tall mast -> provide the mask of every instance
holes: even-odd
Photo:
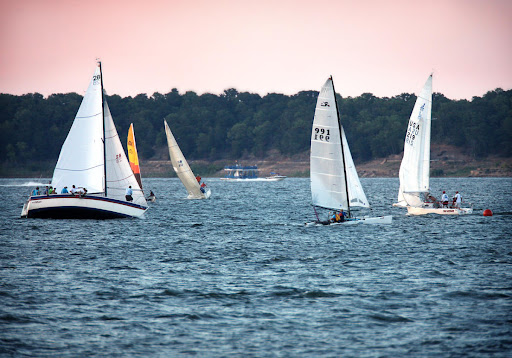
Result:
[[[107,178],[106,157],[106,128],[105,117],[104,98],[103,81],[102,72],[101,61],[98,61],[99,66],[100,70],[101,92],[102,108],[103,132],[103,149],[104,171],[104,192],[106,198],[107,196]]]
[[[338,126],[340,137],[340,141],[342,153],[343,163],[343,168],[345,184],[347,201],[348,213],[350,217],[350,200],[348,190],[348,186],[346,168],[344,149],[343,142],[342,128],[340,120],[339,112],[338,107],[336,96],[336,90],[335,92],[332,76],[330,76],[331,82],[333,89],[336,108],[336,112],[338,121]]]

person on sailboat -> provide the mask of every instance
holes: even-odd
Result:
[[[202,184],[201,182],[200,189],[202,193],[205,193],[206,189],[204,188],[206,188],[206,184],[203,182]]]
[[[40,187],[35,187],[37,188],[32,191],[32,196],[35,196],[40,195],[39,188]]]
[[[125,195],[126,201],[130,202],[133,201],[132,193],[133,194],[132,188],[130,185],[126,190],[126,191]]]
[[[449,202],[448,196],[444,190],[441,198],[441,199],[443,206],[444,207],[448,207],[448,200]]]
[[[340,209],[339,213],[337,213],[337,222],[344,222],[345,220],[345,215],[346,215],[343,210],[344,209]]]
[[[69,192],[67,188],[67,186],[66,186],[61,190],[61,194],[68,194]]]
[[[459,208],[461,207],[462,199],[460,194],[457,190],[456,193],[454,197],[453,198],[454,202],[455,202],[454,206],[457,208]]]
[[[333,212],[333,214],[331,220],[333,222],[344,222],[345,220],[345,214],[343,210],[342,209],[338,212]]]

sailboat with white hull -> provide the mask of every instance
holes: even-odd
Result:
[[[347,225],[352,224],[391,224],[392,216],[369,217],[365,216],[359,217],[353,216],[352,209],[356,207],[370,208],[370,206],[360,182],[350,151],[343,127],[340,120],[332,77],[330,77],[323,86],[318,97],[312,129],[311,138],[310,171],[312,202],[317,220],[305,225],[318,224],[324,225],[339,224]],[[333,222],[330,217],[326,220],[320,220],[316,208],[328,209],[337,213],[342,210],[346,217],[342,213],[339,220]]]
[[[404,144],[404,153],[399,172],[400,185],[398,195],[398,202],[392,205],[399,207],[406,207],[409,215],[423,215],[428,214],[453,215],[472,214],[473,208],[467,208],[447,207],[443,208],[441,204],[434,200],[429,200],[430,158],[431,128],[432,92],[432,75],[430,75],[417,98],[409,121]]]
[[[141,217],[147,209],[147,204],[142,191],[131,169],[122,146],[107,103],[102,78],[101,62],[99,62],[71,128],[61,150],[51,182],[52,186],[58,190],[75,186],[76,191],[64,194],[37,195],[29,197],[22,210],[21,217],[30,218],[88,218],[101,219],[131,217]],[[132,200],[127,201],[126,191],[130,186],[132,190]]]
[[[164,125],[167,139],[170,158],[173,168],[184,186],[187,189],[188,195],[187,199],[208,199],[211,195],[211,190],[205,186],[201,187],[184,156],[166,121],[164,119]]]

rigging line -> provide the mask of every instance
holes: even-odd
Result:
[[[85,116],[75,117],[77,119],[82,119],[91,118],[101,114],[101,112],[99,112],[97,113],[89,116]]]
[[[129,178],[134,177],[134,175],[132,174],[128,176],[127,177],[116,180],[108,180],[108,183],[112,183],[119,182],[126,180]]]
[[[431,99],[422,97],[423,96],[418,95],[417,97],[422,99],[426,101],[427,102],[433,103],[432,102],[432,100]]]
[[[98,61],[99,66],[101,89],[102,116],[103,143],[103,149],[104,183],[104,192],[106,198],[107,196],[107,179],[106,152],[107,151],[106,144],[106,132],[105,109],[105,104],[103,80],[101,61]]]
[[[107,137],[105,138],[107,139],[111,139],[112,138],[119,137],[118,133],[115,133],[117,134]],[[111,129],[110,131],[112,131]]]
[[[337,159],[333,159],[328,157],[312,156],[310,157],[320,159],[334,161]],[[335,144],[339,144],[341,143],[337,143]]]
[[[65,169],[56,167],[55,169],[58,170],[74,172],[78,172],[87,171],[96,168],[104,166],[102,165],[104,164],[100,164],[98,165],[84,169]]]
[[[343,128],[341,124],[338,106],[336,97],[336,93],[333,81],[332,76],[330,77],[336,108],[336,112],[339,132],[343,163],[343,172],[345,181],[346,197],[347,200],[348,214],[350,218],[350,199],[348,189],[348,184],[347,177],[346,168],[343,138]]]

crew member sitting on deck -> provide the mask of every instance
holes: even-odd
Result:
[[[345,220],[346,213],[345,213],[342,208],[339,213],[339,222],[344,222]]]
[[[40,187],[35,187],[37,188],[32,191],[32,196],[35,196],[40,195],[39,188]]]
[[[132,194],[133,194],[131,186],[129,186],[126,190],[126,196],[125,194],[126,201],[130,202],[134,200],[133,199]]]
[[[69,192],[67,188],[67,186],[66,186],[61,190],[61,194],[68,194]]]
[[[204,193],[205,193],[205,192],[206,188],[205,190],[206,184],[203,182],[200,187],[201,192]]]

